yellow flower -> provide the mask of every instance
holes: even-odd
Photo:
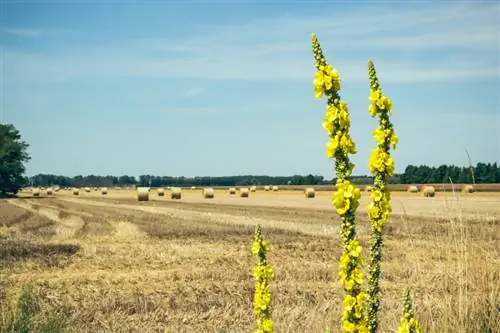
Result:
[[[370,192],[370,197],[376,202],[381,201],[383,197],[383,193],[379,190],[372,190],[371,194]]]
[[[341,139],[339,144],[341,149],[346,153],[356,154],[356,148],[354,143],[348,134],[344,134]]]
[[[377,144],[382,145],[384,142],[386,138],[386,132],[382,129],[379,127],[373,131],[373,135]]]
[[[394,149],[395,149],[399,141],[399,139],[395,133],[396,132],[392,131],[392,136],[391,134],[390,142],[393,148]]]
[[[381,96],[381,94],[380,90],[371,90],[370,93],[369,99],[372,103],[372,105],[377,103]]]
[[[329,158],[333,158],[336,152],[339,147],[340,142],[339,141],[339,136],[337,133],[328,143],[326,147],[327,157]]]
[[[273,331],[273,324],[271,320],[267,319],[265,320],[264,320],[262,324],[262,328],[263,332],[268,333]]]
[[[372,104],[370,104],[368,109],[369,113],[372,116],[370,117],[374,117],[376,115],[377,111],[376,107]]]

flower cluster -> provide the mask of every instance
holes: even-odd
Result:
[[[421,331],[418,321],[414,317],[412,307],[412,301],[409,288],[406,291],[404,299],[403,315],[400,322],[400,327],[399,325],[397,333],[420,333]]]
[[[389,118],[392,112],[392,102],[389,98],[385,96],[380,87],[373,62],[369,61],[368,68],[371,90],[369,99],[370,103],[368,110],[370,115],[374,117],[378,116],[379,121],[379,125],[373,132],[373,136],[377,145],[373,150],[369,159],[369,170],[374,176],[374,182],[371,193],[371,201],[368,206],[368,214],[371,224],[372,229],[370,249],[370,259],[368,285],[368,292],[369,296],[368,305],[368,323],[371,333],[377,332],[378,326],[378,313],[380,302],[380,287],[379,289],[382,252],[382,233],[384,224],[388,221],[389,215],[392,211],[390,201],[390,193],[387,187],[387,178],[393,175],[395,166],[394,161],[390,154],[391,146],[394,150],[398,142],[398,138],[391,123]]]
[[[325,92],[332,90],[336,91],[340,90],[340,78],[338,73],[336,69],[333,69],[331,65],[321,64],[318,63],[317,68],[318,69],[315,75],[314,83],[315,91],[315,97],[318,99],[322,98]]]
[[[357,239],[355,219],[355,211],[359,205],[360,191],[349,181],[354,165],[350,161],[349,154],[356,154],[356,147],[349,134],[350,126],[350,118],[347,103],[341,100],[339,94],[341,80],[337,71],[327,63],[316,35],[312,34],[312,47],[317,71],[315,75],[314,84],[315,97],[320,99],[324,94],[327,98],[327,107],[323,126],[329,137],[329,141],[326,147],[327,157],[335,159],[336,183],[337,189],[332,198],[332,202],[341,218],[341,231],[343,251],[340,261],[339,274],[346,295],[343,302],[342,327],[342,332],[367,332],[366,311],[365,306],[367,295],[360,290],[363,278],[360,268],[362,264],[362,248]]]
[[[272,308],[271,306],[272,298],[270,290],[270,282],[273,276],[273,271],[270,267],[267,261],[266,254],[269,250],[269,246],[262,236],[261,228],[258,224],[255,229],[254,240],[252,247],[252,254],[258,257],[259,260],[253,271],[253,275],[256,281],[253,301],[254,313],[257,323],[257,329],[254,333],[273,333],[273,323],[271,318]]]

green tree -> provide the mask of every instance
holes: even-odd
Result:
[[[2,194],[11,193],[17,193],[20,188],[24,185],[24,180],[23,175],[25,171],[25,166],[24,164],[30,160],[30,158],[27,152],[28,144],[21,140],[21,136],[18,130],[12,125],[6,125],[0,124],[0,191]]]

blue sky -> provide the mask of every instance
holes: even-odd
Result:
[[[285,175],[314,173],[332,178],[334,164],[325,155],[326,134],[321,127],[326,101],[314,99],[312,82],[314,70],[310,46],[310,33],[317,33],[328,60],[339,72],[343,80],[341,95],[348,103],[352,117],[352,135],[358,147],[355,174],[366,174],[369,153],[375,144],[370,134],[377,122],[368,115],[367,59],[374,60],[384,92],[393,100],[395,113],[392,119],[401,142],[395,153],[397,172],[402,172],[407,164],[467,164],[466,148],[474,161],[500,162],[500,6],[498,2],[435,1],[431,2],[316,2],[304,3],[287,1],[257,2],[146,2],[142,4],[127,2],[41,2],[2,1],[1,41],[3,48],[3,122],[15,124],[29,144],[32,158],[28,166],[28,174],[53,173],[71,176],[79,174],[148,174],[186,176],[253,174]]]

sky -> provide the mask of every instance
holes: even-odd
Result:
[[[392,118],[400,143],[394,153],[397,172],[403,172],[407,165],[468,165],[467,150],[474,162],[500,162],[500,2],[496,1],[307,1],[145,1],[141,3],[129,1],[20,1],[4,0],[0,3],[1,122],[14,124],[30,147],[31,160],[27,166],[27,174],[48,173],[70,176],[81,174],[204,176],[259,174],[275,175],[316,174],[332,179],[334,162],[326,157],[325,148],[328,138],[321,126],[327,100],[315,100],[313,90],[314,67],[310,42],[312,32],[317,34],[327,59],[342,77],[341,97],[348,103],[352,120],[351,133],[359,151],[353,158],[356,174],[368,174],[368,157],[375,144],[372,133],[378,122],[368,114],[369,96],[367,60],[373,60],[384,92],[393,101],[394,113]]]

